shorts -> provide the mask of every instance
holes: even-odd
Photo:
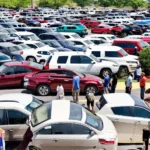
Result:
[[[91,101],[87,100],[87,106],[91,106],[89,105],[94,106],[94,101]]]

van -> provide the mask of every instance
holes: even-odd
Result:
[[[78,34],[82,37],[83,37],[88,34],[87,30],[74,25],[65,25],[61,26],[56,29],[58,33],[59,32],[73,32]]]

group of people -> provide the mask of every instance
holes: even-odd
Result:
[[[110,78],[109,72],[106,71],[104,74],[104,82],[103,84],[104,88],[103,90],[104,94],[113,93],[115,93],[118,81],[118,79],[117,74],[113,74]],[[136,78],[139,83],[140,87],[140,96],[144,101],[144,97],[146,82],[145,73],[143,72],[140,66],[138,66],[135,72],[135,80]],[[72,82],[72,91],[73,101],[77,103],[79,103],[80,85],[80,77],[78,76],[74,76]],[[94,98],[95,100],[94,92],[89,90],[86,94],[87,104],[88,109],[92,108],[91,109],[93,112],[94,110]],[[126,78],[125,83],[125,92],[129,94],[131,94],[132,87],[133,77],[132,73],[129,72]],[[64,97],[64,89],[61,83],[57,86],[57,94],[56,99],[63,99]]]

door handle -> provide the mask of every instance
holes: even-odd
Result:
[[[63,80],[67,82],[70,80]]]
[[[57,142],[58,142],[58,139],[52,139],[52,141]]]

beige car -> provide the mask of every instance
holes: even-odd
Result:
[[[26,124],[26,120],[28,119],[31,114],[32,110],[42,104],[43,102],[40,101],[31,95],[27,94],[15,93],[16,94],[12,93],[10,94],[6,94],[0,95],[0,128],[4,129],[5,131],[5,141],[21,141],[23,138],[23,136],[26,131],[28,127]]]
[[[84,108],[80,105],[69,101],[70,100],[53,100],[53,101],[46,103],[34,110],[32,114],[30,119],[30,123],[31,129],[34,135],[32,139],[32,143],[30,143],[30,149],[39,150],[117,150],[117,133],[115,128],[111,121],[105,117],[100,115],[99,116],[95,115]]]

